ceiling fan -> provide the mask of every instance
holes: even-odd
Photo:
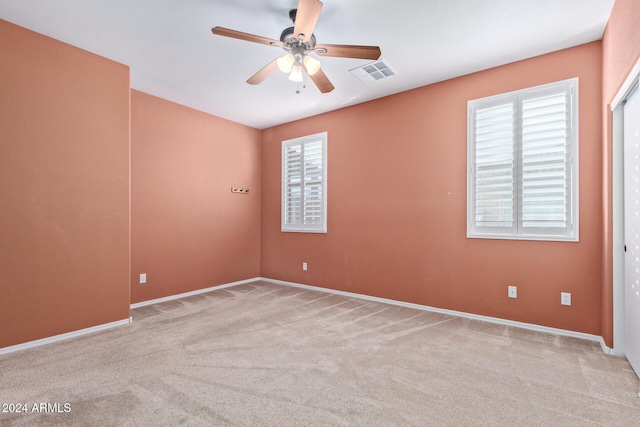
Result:
[[[380,48],[376,46],[343,45],[331,44],[316,44],[316,39],[313,33],[323,5],[320,0],[299,0],[298,8],[290,11],[289,16],[295,25],[282,31],[280,40],[276,40],[217,26],[211,29],[213,34],[282,48],[287,52],[284,56],[275,59],[247,80],[247,83],[254,85],[261,83],[277,69],[288,74],[290,80],[298,82],[303,81],[303,69],[322,93],[331,92],[335,87],[321,69],[320,62],[310,54],[314,53],[321,56],[351,58],[374,60],[379,59],[381,52]]]

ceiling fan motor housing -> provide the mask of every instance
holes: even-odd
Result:
[[[280,40],[286,47],[290,48],[296,45],[300,45],[306,50],[314,50],[316,45],[316,39],[314,34],[312,34],[308,42],[305,43],[297,39],[294,35],[294,26],[284,29],[281,34]]]

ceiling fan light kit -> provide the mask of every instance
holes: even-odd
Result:
[[[291,72],[289,76],[289,80],[296,82],[302,82],[303,80],[302,67],[301,65],[296,65],[292,66]]]
[[[293,65],[295,61],[295,58],[289,53],[277,59],[277,64],[279,69],[284,73],[290,73]]]
[[[321,93],[329,93],[335,88],[321,68],[321,63],[309,54],[313,53],[322,56],[377,60],[381,55],[380,47],[374,46],[338,45],[316,45],[316,39],[313,33],[323,5],[320,0],[299,0],[298,8],[290,11],[289,16],[295,25],[282,31],[280,41],[221,27],[212,28],[213,34],[282,48],[286,51],[285,55],[275,59],[246,81],[250,84],[259,84],[268,77],[277,69],[289,75],[289,81],[303,82],[303,70],[309,76]]]
[[[308,74],[311,76],[317,73],[318,72],[321,66],[321,62],[312,57],[307,55],[303,59],[303,63]]]

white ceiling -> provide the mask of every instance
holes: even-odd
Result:
[[[221,26],[278,40],[282,30],[292,25],[287,12],[297,6],[297,0],[0,0],[0,18],[130,66],[132,88],[234,121],[260,129],[329,111],[530,57],[601,39],[613,5],[613,0],[326,0],[315,31],[318,44],[357,44],[381,46],[382,56],[398,75],[365,85],[348,71],[369,62],[365,60],[321,57],[322,67],[337,89],[328,94],[320,94],[308,77],[306,87],[296,94],[297,84],[278,71],[259,86],[248,85],[244,81],[284,51],[279,48],[212,35],[211,27]]]

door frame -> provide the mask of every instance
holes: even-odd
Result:
[[[620,356],[625,355],[624,334],[624,303],[625,281],[624,246],[624,159],[623,154],[624,142],[623,103],[636,82],[640,77],[640,58],[634,66],[610,104],[612,115],[612,225],[612,265],[613,275],[612,279],[613,285],[613,345],[612,354]]]

